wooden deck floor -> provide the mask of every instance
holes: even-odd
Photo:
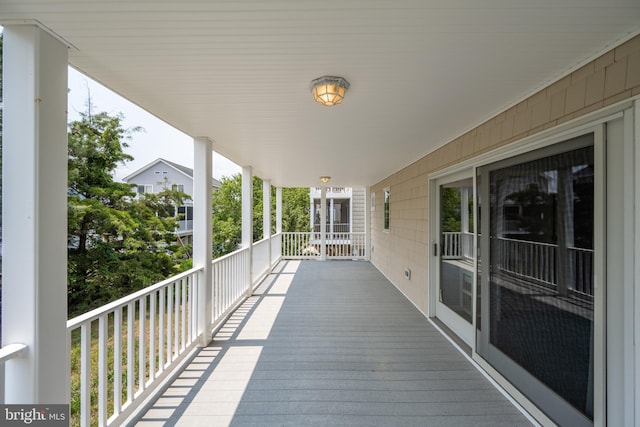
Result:
[[[343,261],[326,262],[304,261],[288,261],[280,264],[276,270],[230,318],[209,347],[202,350],[139,422],[139,426],[163,425],[194,426],[310,426],[520,426],[531,425],[523,415],[479,373],[370,263]]]

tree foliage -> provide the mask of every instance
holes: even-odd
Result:
[[[102,112],[97,114],[83,113],[80,119],[69,124],[68,195],[68,236],[69,240],[68,277],[69,310],[71,315],[76,315],[147,286],[187,268],[186,249],[178,244],[174,231],[176,227],[175,207],[183,204],[186,194],[171,190],[156,194],[145,194],[137,197],[129,184],[114,182],[112,174],[117,166],[133,158],[123,151],[132,134],[140,129],[125,129],[122,125],[122,115],[113,116]]]
[[[238,249],[241,243],[242,223],[241,219],[242,205],[242,174],[236,174],[230,177],[222,177],[221,182],[221,188],[213,193],[213,256],[218,257]],[[287,232],[300,231],[309,231],[309,188],[283,188],[283,200],[282,204],[283,216],[283,231]],[[260,241],[263,236],[263,193],[262,180],[254,176],[253,181],[253,241]],[[275,191],[271,191],[272,234],[275,232]]]

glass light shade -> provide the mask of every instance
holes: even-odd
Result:
[[[311,82],[311,91],[316,102],[326,106],[333,106],[342,102],[347,89],[349,88],[349,84],[343,77],[329,76],[325,76],[320,78],[316,79]]]

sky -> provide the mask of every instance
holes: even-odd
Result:
[[[91,79],[69,66],[68,83],[68,121],[80,119],[79,113],[87,110],[87,100],[90,95],[94,111],[99,112],[104,111],[110,114],[124,114],[123,127],[128,128],[141,127],[145,130],[133,134],[126,152],[134,157],[134,160],[127,163],[115,171],[114,179],[118,181],[156,159],[160,157],[193,169],[193,139]],[[229,176],[242,171],[239,166],[220,155],[214,152],[213,163],[214,177],[219,179],[223,176]]]

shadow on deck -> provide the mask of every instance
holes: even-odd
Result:
[[[251,425],[306,426],[364,425],[372,426],[531,426],[527,419],[468,362],[371,263],[342,261],[325,262],[305,261],[283,261],[218,332],[209,347],[203,348],[136,425],[202,426]]]

